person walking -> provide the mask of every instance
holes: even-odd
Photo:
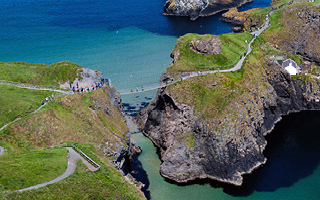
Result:
[[[78,90],[78,83],[76,83],[77,88]]]
[[[70,84],[70,90],[72,87],[71,82]]]
[[[41,103],[41,105],[44,105],[44,100],[42,100]]]
[[[136,92],[138,92],[138,87],[136,87]]]
[[[144,90],[144,89],[142,85],[141,88],[143,92]]]
[[[131,87],[131,92],[133,92],[133,89]]]

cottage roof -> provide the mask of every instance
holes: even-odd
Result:
[[[295,61],[291,60],[292,59],[288,59],[286,60],[282,63],[282,64],[284,68],[289,67],[287,66],[292,66],[297,69],[299,69],[299,68]]]
[[[297,75],[298,71],[298,70],[291,65],[285,68],[290,75],[292,76]]]

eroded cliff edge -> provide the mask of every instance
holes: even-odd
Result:
[[[241,98],[236,102],[234,102],[234,108],[238,109],[238,114],[233,115],[229,115],[223,119],[202,119],[199,114],[194,113],[194,109],[186,104],[177,102],[170,94],[166,88],[159,90],[155,99],[145,108],[140,112],[138,121],[145,134],[161,149],[161,174],[165,177],[180,182],[185,182],[199,178],[209,178],[238,185],[242,184],[242,174],[249,173],[257,167],[266,162],[263,152],[267,143],[264,136],[273,129],[275,123],[279,121],[282,115],[302,110],[313,109],[320,109],[320,96],[319,83],[300,79],[296,80],[292,80],[289,74],[275,61],[270,59],[266,65],[265,80],[266,87],[264,91],[248,88],[248,94],[247,98]]]
[[[288,51],[272,38],[279,34],[287,34],[288,38],[282,38],[281,44],[286,44],[295,40],[294,33],[290,31],[293,24],[287,23],[282,24],[282,21],[290,21],[299,18],[306,22],[310,19],[306,17],[301,18],[301,13],[319,11],[319,6],[298,6],[279,10],[271,20],[280,20],[281,22],[271,27],[255,40],[253,44],[253,52],[247,56],[246,61],[243,65],[241,70],[233,72],[208,74],[183,80],[159,90],[155,99],[145,108],[141,110],[137,120],[140,127],[147,136],[160,148],[162,164],[160,170],[163,177],[180,182],[186,182],[190,180],[208,178],[237,185],[242,185],[242,174],[249,173],[266,162],[263,152],[267,144],[265,137],[273,128],[276,122],[280,121],[282,115],[309,109],[320,109],[320,96],[319,67],[314,65],[307,74],[291,77],[288,73],[276,60],[276,56],[285,55],[301,63],[305,55],[298,55],[299,52]],[[175,70],[177,61],[187,57],[175,56],[171,67],[166,72],[180,73]],[[318,32],[318,28],[310,29],[310,23],[306,26],[301,26],[303,30],[309,30],[311,39]],[[164,74],[159,82],[174,78]],[[317,63],[317,59],[307,57],[309,61]],[[314,41],[313,46],[319,47],[319,41]],[[318,55],[319,51],[313,51],[313,54]],[[173,54],[180,50],[175,48]]]
[[[199,17],[210,16],[222,11],[227,10],[233,7],[239,7],[245,4],[254,1],[252,0],[167,0],[164,6],[164,15],[183,16],[189,16],[191,20],[195,20]]]

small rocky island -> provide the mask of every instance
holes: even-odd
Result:
[[[210,16],[222,11],[227,10],[233,7],[239,7],[245,4],[254,1],[252,0],[167,0],[164,6],[164,15],[181,16],[189,16],[191,20],[196,20],[199,16],[201,17]]]
[[[246,58],[241,70],[234,72],[216,73],[199,76],[180,81],[164,88],[159,89],[156,97],[149,105],[140,111],[137,121],[144,134],[150,138],[159,149],[162,163],[160,170],[161,175],[177,182],[186,182],[191,180],[208,178],[240,186],[243,181],[242,175],[250,173],[255,169],[267,162],[263,152],[267,144],[265,136],[272,131],[274,126],[284,115],[302,110],[315,109],[320,111],[320,103],[319,58],[320,52],[319,31],[320,6],[307,4],[303,6],[294,4],[278,10],[270,18],[273,25],[263,32],[253,44],[253,50]],[[171,55],[174,59],[171,65],[161,77],[160,82],[177,79],[178,74],[187,69],[184,61],[196,55],[193,51],[180,56],[187,50],[180,48],[190,44],[183,44],[183,38],[178,40]],[[291,76],[278,61],[276,57],[283,54],[299,63],[313,63],[311,69],[297,76]],[[225,45],[223,40],[221,53],[213,56],[223,56],[225,52]],[[191,70],[195,71],[205,71],[209,69],[199,67]],[[201,55],[204,60],[210,55]],[[187,65],[192,65],[190,59]],[[201,36],[192,35],[196,38]]]

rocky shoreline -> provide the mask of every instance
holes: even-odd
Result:
[[[228,118],[217,120],[201,119],[198,113],[194,113],[193,108],[185,104],[177,102],[171,95],[166,88],[158,90],[157,97],[145,108],[140,111],[138,118],[138,124],[145,135],[151,139],[155,145],[159,147],[161,151],[161,158],[162,162],[160,172],[162,176],[177,182],[186,182],[191,180],[208,178],[240,186],[242,183],[242,175],[250,173],[255,169],[262,165],[266,162],[263,152],[267,144],[264,136],[271,132],[277,122],[281,120],[281,116],[302,110],[315,109],[320,109],[320,103],[316,100],[320,99],[320,84],[306,81],[304,84],[302,80],[292,80],[289,74],[274,60],[270,59],[267,65],[270,70],[266,70],[267,75],[265,80],[268,85],[267,90],[263,92],[252,89],[250,92],[253,98],[245,99],[239,99],[240,103],[236,105],[242,114],[237,118],[235,122]],[[186,144],[189,137],[194,137],[193,145]],[[235,134],[229,135],[230,132]]]
[[[235,7],[239,7],[247,3],[249,3],[253,1],[254,0],[233,0],[229,1],[223,0],[212,1],[208,0],[168,0],[165,4],[163,10],[164,8],[164,11],[163,15],[170,16],[186,16],[190,17],[190,20],[195,20],[199,17],[202,17],[211,16],[218,13],[229,9]]]

